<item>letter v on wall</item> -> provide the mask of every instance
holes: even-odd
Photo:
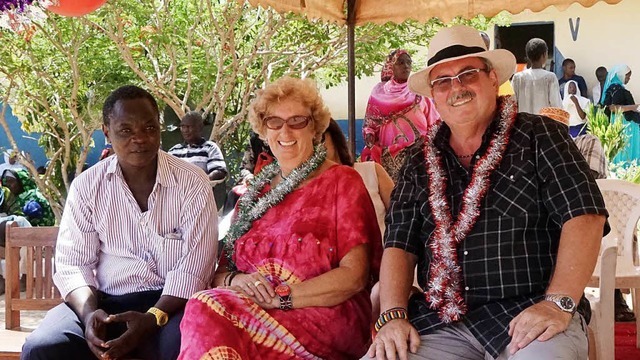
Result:
[[[574,42],[577,41],[578,34],[580,25],[580,17],[577,17],[575,21],[575,26],[574,23],[573,18],[569,18],[570,31],[571,31],[572,38]]]

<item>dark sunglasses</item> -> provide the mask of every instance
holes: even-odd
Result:
[[[284,126],[285,122],[289,128],[297,130],[305,128],[312,119],[312,117],[308,116],[297,115],[291,117],[286,120],[276,116],[270,116],[263,119],[263,123],[264,123],[266,127],[272,130],[278,130]]]

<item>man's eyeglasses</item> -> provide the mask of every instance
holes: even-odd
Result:
[[[429,83],[434,91],[443,92],[449,91],[453,86],[453,81],[458,80],[461,85],[469,85],[477,81],[479,77],[480,71],[488,73],[490,71],[484,67],[483,69],[477,68],[466,70],[454,76],[437,78]]]
[[[297,130],[305,128],[312,119],[310,116],[295,115],[291,117],[286,120],[276,116],[270,116],[263,119],[263,122],[266,127],[272,130],[278,130],[284,126],[285,122],[289,128]]]

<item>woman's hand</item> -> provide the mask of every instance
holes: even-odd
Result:
[[[570,95],[570,99],[577,107],[581,107],[580,106],[578,99],[575,95]]]
[[[280,299],[278,296],[274,296],[276,297],[271,298],[266,301],[262,302],[257,299],[254,297],[250,298],[264,309],[268,310],[269,309],[276,309],[280,308]]]
[[[274,289],[268,280],[258,272],[248,274],[239,274],[234,277],[233,278],[230,285],[233,287],[237,287],[239,291],[240,291],[249,297],[254,299],[255,302],[259,304],[270,304],[276,296]],[[279,305],[279,301],[276,299],[277,305]],[[266,307],[261,305],[264,309]]]

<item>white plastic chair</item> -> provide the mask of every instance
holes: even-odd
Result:
[[[618,252],[615,281],[615,288],[622,289],[631,289],[634,311],[636,319],[640,319],[640,268],[638,264],[638,252],[634,234],[640,215],[640,185],[618,179],[602,179],[596,181],[603,195],[609,215],[608,221],[611,227],[610,237],[617,240]],[[640,320],[636,324],[636,347],[640,349]]]
[[[617,242],[615,238],[609,237],[605,237],[602,242],[601,249],[597,264],[592,277],[585,292],[587,298],[590,302],[592,311],[592,316],[589,326],[593,332],[595,347],[595,352],[589,351],[590,355],[589,360],[613,360],[615,357],[615,345],[613,340],[615,333],[615,310],[614,297],[617,254]],[[595,359],[591,357],[591,353],[595,353]]]

